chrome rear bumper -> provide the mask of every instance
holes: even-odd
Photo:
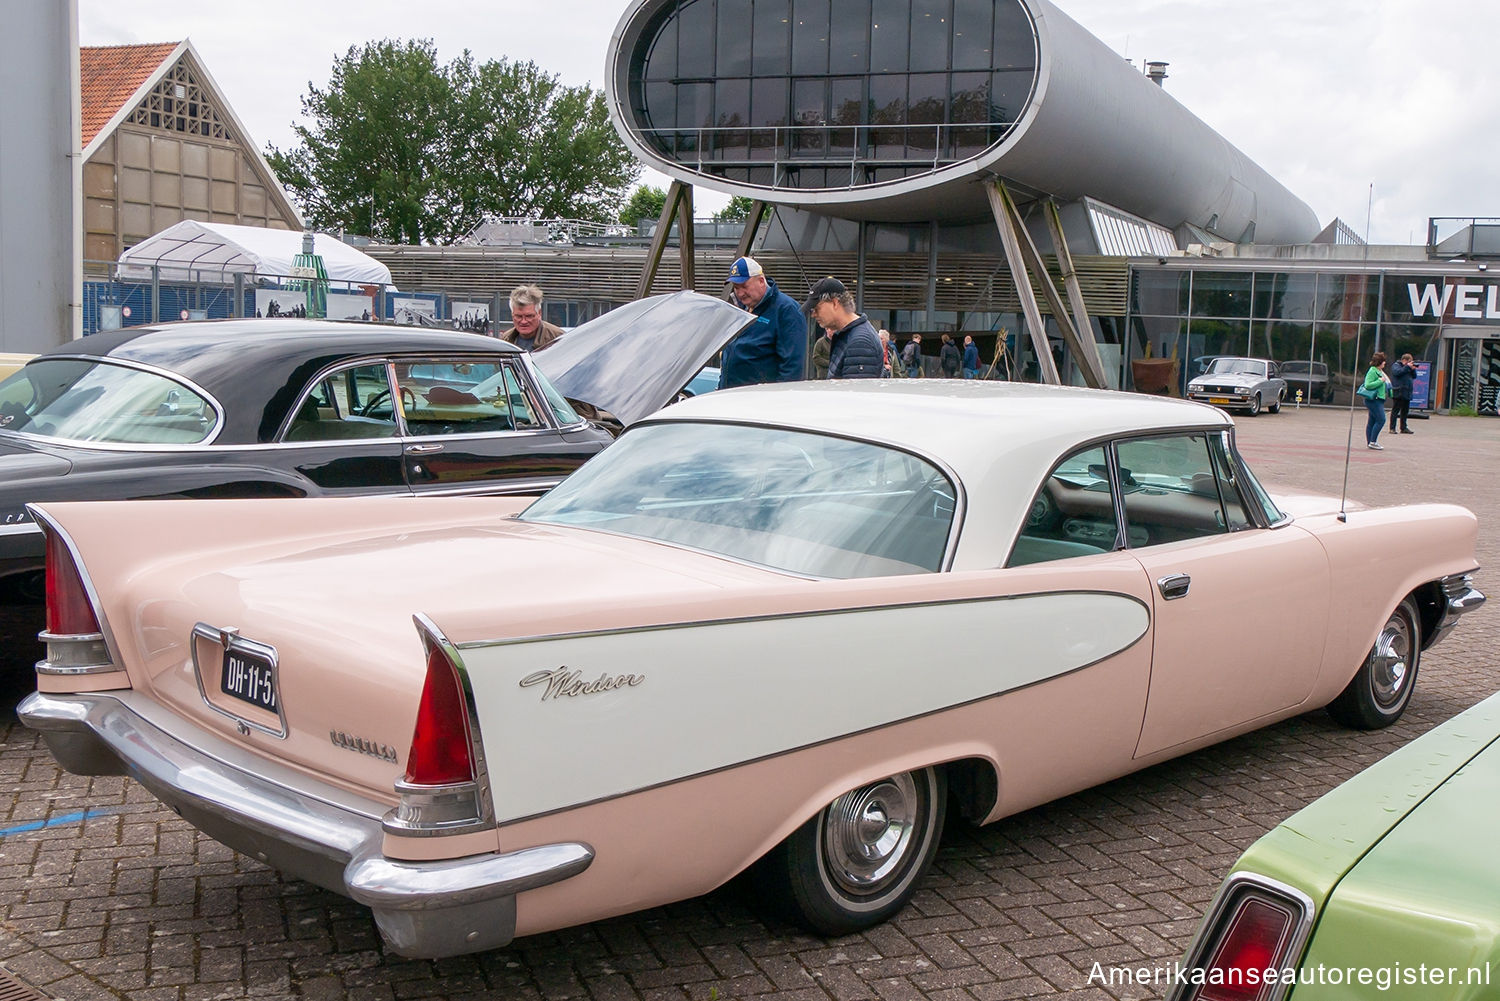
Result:
[[[1447,635],[1452,629],[1461,615],[1471,612],[1482,606],[1487,597],[1472,586],[1472,578],[1469,573],[1445,577],[1438,581],[1445,603],[1441,617],[1428,642],[1429,646],[1436,643]]]
[[[581,843],[564,843],[446,860],[415,862],[385,858],[381,853],[385,804],[360,797],[270,762],[206,731],[193,730],[191,744],[168,729],[182,723],[133,691],[103,694],[30,694],[16,709],[22,722],[39,731],[56,760],[68,771],[84,775],[128,774],[190,823],[218,841],[280,870],[368,905],[391,951],[408,957],[437,958],[499,948],[515,935],[515,894],[581,873],[592,863],[593,849]]]

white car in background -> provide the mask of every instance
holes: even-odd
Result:
[[[1279,375],[1277,363],[1264,359],[1240,357],[1219,357],[1214,359],[1206,371],[1189,382],[1187,398],[1228,409],[1240,409],[1255,417],[1263,409],[1276,414],[1286,398],[1287,384]]]

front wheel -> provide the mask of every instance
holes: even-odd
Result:
[[[1421,642],[1421,627],[1415,604],[1408,597],[1392,612],[1361,667],[1344,691],[1328,707],[1329,714],[1338,722],[1354,729],[1372,730],[1386,727],[1396,722],[1406,709],[1416,682],[1420,660]]]
[[[946,783],[942,772],[933,767],[885,778],[842,795],[785,840],[762,861],[762,889],[774,895],[792,919],[812,931],[829,936],[849,934],[883,922],[905,906],[934,857],[942,833],[946,804]]]
[[[1257,416],[1260,412],[1262,405],[1262,400],[1260,394],[1256,394],[1251,397],[1248,406],[1248,415],[1252,417]]]

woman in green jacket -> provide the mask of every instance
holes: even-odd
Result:
[[[1367,448],[1380,450],[1384,447],[1378,443],[1377,439],[1385,423],[1385,402],[1390,393],[1390,378],[1385,374],[1386,357],[1384,353],[1377,351],[1373,356],[1359,394],[1364,398],[1369,415],[1366,432]]]

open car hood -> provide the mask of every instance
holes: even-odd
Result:
[[[608,412],[626,426],[665,407],[690,380],[734,335],[756,320],[754,315],[725,301],[689,290],[639,299],[573,329],[545,349],[530,356],[535,365],[565,397]]]

